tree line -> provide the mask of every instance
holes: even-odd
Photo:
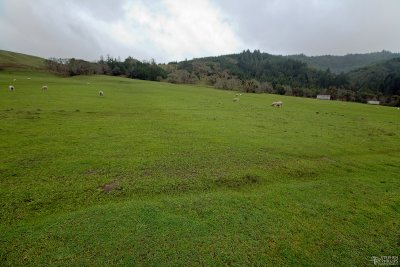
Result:
[[[167,78],[167,74],[165,70],[158,65],[154,60],[148,61],[140,61],[128,56],[123,62],[119,59],[107,56],[105,60],[102,56],[98,62],[90,62],[73,58],[69,59],[55,58],[50,58],[44,61],[47,69],[58,74],[67,76],[84,75],[98,74],[118,76],[124,76],[129,78],[147,80],[156,81],[160,81]]]

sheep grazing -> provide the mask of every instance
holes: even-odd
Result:
[[[99,96],[102,96],[100,97],[104,96],[104,93],[101,89],[99,92]]]
[[[42,90],[45,91],[49,90],[48,89],[48,87],[49,86],[46,85],[42,86]]]
[[[278,107],[282,107],[283,106],[283,102],[281,101],[275,101],[277,102],[273,102],[271,106]]]
[[[236,96],[233,100],[233,102],[235,102],[239,101],[239,98],[237,97]]]
[[[9,86],[9,91],[14,91],[14,86],[12,85]]]

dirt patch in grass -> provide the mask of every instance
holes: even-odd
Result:
[[[102,186],[103,192],[108,193],[109,193],[115,190],[119,190],[121,189],[117,181],[115,180],[110,183],[106,184]]]

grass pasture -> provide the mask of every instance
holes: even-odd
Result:
[[[13,52],[2,50],[0,50],[0,70],[8,70],[12,69],[19,70],[43,70],[45,67],[45,60],[42,58],[30,55],[29,55]]]
[[[104,76],[84,76],[62,78],[43,73],[2,71],[0,78],[0,266],[84,265],[199,266],[372,266],[371,256],[400,255],[400,110],[387,107],[261,94],[243,94],[238,102],[233,102],[234,92],[201,87],[151,82]],[[279,100],[284,102],[284,108],[272,108],[269,103]],[[9,83],[15,86],[14,93],[7,90]],[[42,85],[48,85],[48,91],[41,92]],[[106,93],[104,97],[97,96],[100,89]]]

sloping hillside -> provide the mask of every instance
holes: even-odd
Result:
[[[385,95],[400,95],[400,58],[397,58],[390,60],[359,69],[353,71],[348,74],[350,78],[353,87],[357,90],[370,90],[374,92],[379,92]]]
[[[0,70],[5,69],[14,69],[35,70],[44,69],[44,61],[45,59],[38,57],[19,53],[1,50],[0,51]]]
[[[336,75],[329,72],[318,70],[314,68],[310,68],[306,63],[293,59],[281,56],[272,55],[267,53],[261,53],[258,49],[251,52],[247,50],[239,54],[224,55],[216,57],[211,57],[195,59],[188,61],[184,61],[176,63],[170,63],[169,65],[175,64],[177,69],[186,71],[196,78],[203,79],[208,79],[208,83],[214,86],[213,80],[222,77],[226,78],[228,74],[239,78],[241,81],[254,79],[260,82],[269,82],[274,88],[280,85],[284,85],[296,87],[313,88],[327,88],[331,86],[341,87],[347,82],[342,79],[337,79]]]
[[[347,72],[360,68],[373,64],[381,62],[400,57],[400,53],[392,53],[388,51],[382,51],[380,52],[369,53],[363,54],[349,54],[342,56],[334,56],[330,55],[318,56],[294,55],[286,56],[289,58],[301,61],[308,64],[310,66],[318,69],[325,70],[329,68],[332,72],[336,73]]]
[[[62,77],[42,72],[3,72],[0,78],[0,266],[277,266],[373,266],[370,255],[398,255],[400,231],[400,110],[338,101],[322,101],[269,94],[241,93],[239,101],[232,101],[237,93],[198,86],[178,85],[99,75]],[[8,91],[6,81],[17,80],[14,92]],[[270,107],[271,102],[279,100],[285,102],[282,108]],[[105,91],[103,98],[97,94],[100,88]],[[40,89],[44,84],[48,85],[47,92]]]

